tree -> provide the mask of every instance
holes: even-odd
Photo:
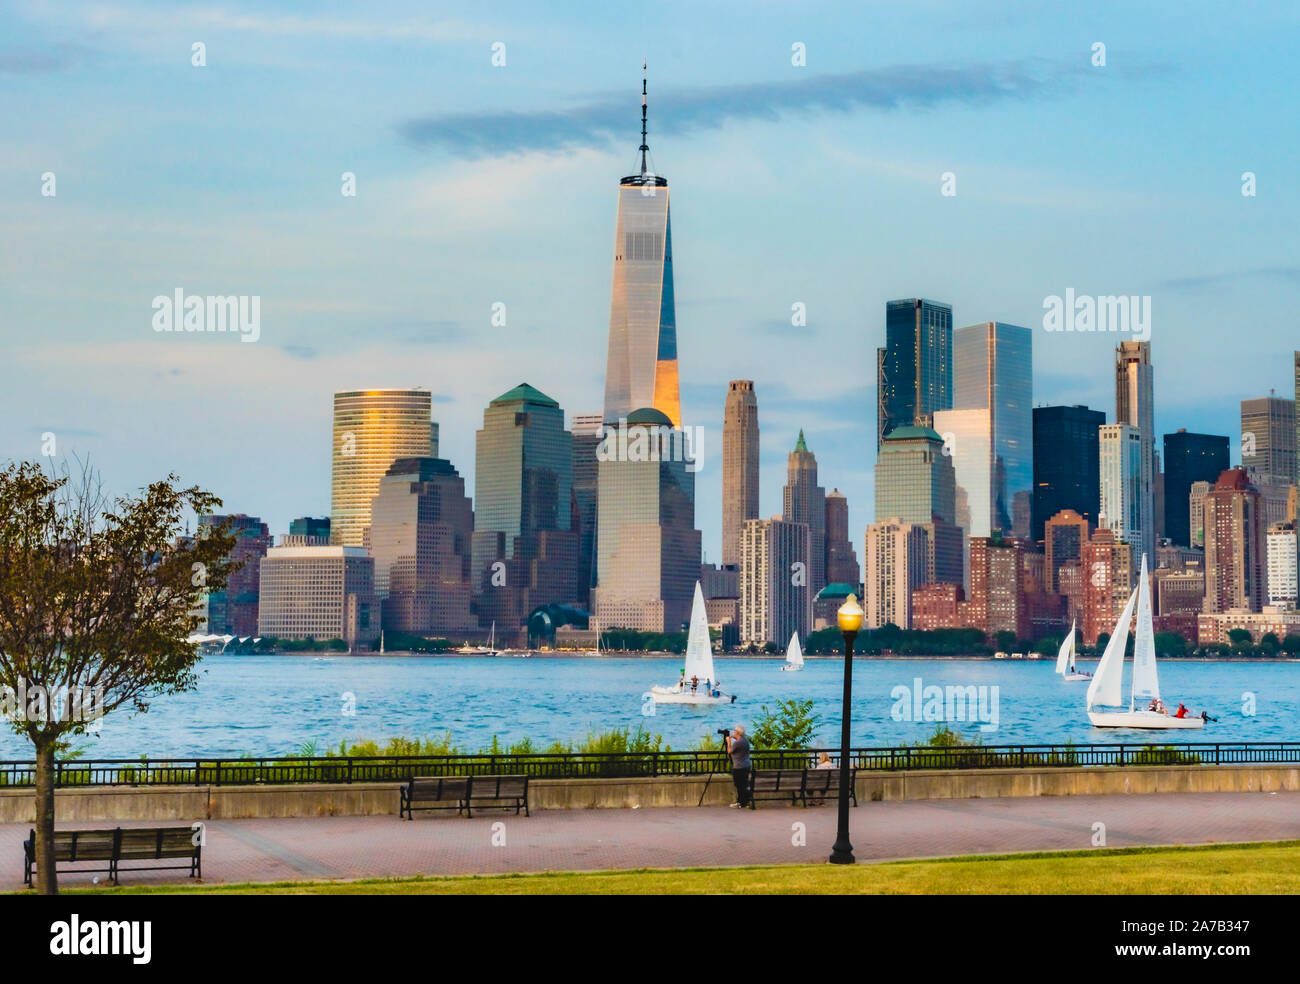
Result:
[[[1293,654],[1300,653],[1300,634],[1292,633],[1288,633],[1285,637],[1282,643],[1282,649],[1289,654]]]
[[[813,712],[814,701],[809,700],[777,700],[777,712],[771,712],[766,705],[761,705],[761,715],[753,724],[751,738],[754,749],[773,750],[806,749],[810,744],[823,718]]]
[[[1158,657],[1180,657],[1186,655],[1188,647],[1187,641],[1181,634],[1174,632],[1155,632],[1154,637],[1155,649]]]
[[[1252,644],[1252,634],[1247,630],[1238,628],[1228,630],[1228,635],[1231,645],[1236,649],[1249,648]]]
[[[1260,651],[1265,655],[1271,656],[1276,655],[1282,644],[1275,633],[1269,632],[1263,635],[1260,641],[1259,646]]]
[[[230,571],[228,555],[236,536],[220,528],[196,539],[183,534],[186,515],[212,512],[222,501],[196,487],[181,489],[174,474],[145,488],[138,496],[108,500],[97,477],[85,466],[74,482],[66,466],[59,475],[45,474],[37,463],[10,464],[0,475],[0,711],[17,733],[33,742],[36,762],[36,835],[37,889],[45,895],[58,892],[54,868],[55,758],[75,736],[96,732],[104,715],[125,704],[145,713],[153,696],[194,689],[198,651],[186,638],[199,626],[205,592],[225,589]]]
[[[1009,651],[1014,650],[1017,644],[1017,638],[1014,632],[1006,630],[1002,630],[995,634],[995,645],[999,651]]]

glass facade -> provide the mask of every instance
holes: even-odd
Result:
[[[1225,436],[1200,434],[1181,431],[1163,436],[1165,476],[1165,504],[1164,525],[1166,537],[1176,545],[1189,547],[1201,544],[1200,538],[1194,539],[1189,509],[1189,497],[1194,482],[1214,483],[1222,472],[1229,468],[1229,438]]]
[[[905,523],[928,523],[937,518],[949,524],[956,524],[956,480],[952,458],[944,452],[943,440],[938,433],[928,428],[902,427],[894,430],[885,440],[878,454],[875,469],[875,522],[897,519]]]
[[[957,329],[953,337],[954,392],[953,405],[954,410],[990,409],[991,479],[989,528],[1022,538],[1031,536],[1033,479],[1032,333],[1029,329],[1002,323],[991,322]]]
[[[564,427],[564,414],[557,402],[525,383],[494,399],[485,410],[483,426],[476,434],[473,558],[472,562],[475,593],[482,590],[493,561],[515,557],[516,539],[549,530],[569,531],[571,526],[572,458],[572,436]]]
[[[953,408],[952,329],[952,310],[950,305],[917,298],[886,302],[886,346],[878,350],[878,406],[877,447],[881,445],[885,436],[896,427],[915,425],[931,426],[933,412]]]
[[[430,456],[432,443],[431,394],[427,389],[350,391],[335,393],[332,459],[331,537],[334,544],[361,547],[370,519],[371,503],[388,468],[399,458]]]
[[[1099,430],[1100,468],[1100,495],[1101,525],[1113,531],[1117,538],[1133,547],[1135,563],[1139,564],[1146,545],[1143,532],[1147,522],[1144,512],[1145,499],[1142,493],[1144,446],[1139,430],[1128,424],[1103,425]],[[1154,563],[1154,555],[1147,555],[1148,567]]]
[[[662,412],[678,427],[681,421],[678,374],[668,186],[666,179],[652,176],[623,178],[619,191],[604,408],[605,421],[615,423],[637,408],[652,407]]]
[[[1099,497],[1099,428],[1106,423],[1105,413],[1079,405],[1032,408],[1033,445],[1033,491],[1031,535],[1041,548],[1045,544],[1045,523],[1062,510],[1072,510],[1096,526]]]

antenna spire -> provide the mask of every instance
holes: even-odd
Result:
[[[648,151],[647,134],[647,63],[643,59],[642,125],[641,130],[642,142],[639,148],[641,155],[641,177],[645,179],[647,172],[646,155]]]

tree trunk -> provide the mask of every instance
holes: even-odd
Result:
[[[55,815],[55,774],[54,745],[53,741],[36,745],[35,838],[35,853],[37,868],[35,881],[38,892],[43,895],[54,895],[58,893],[55,866],[54,837]]]

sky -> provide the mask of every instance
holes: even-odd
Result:
[[[430,389],[443,453],[473,485],[475,433],[488,400],[527,380],[575,415],[602,409],[618,178],[637,170],[642,60],[648,63],[652,168],[670,181],[683,422],[703,429],[696,516],[710,560],[720,554],[720,425],[728,379],[753,378],[760,407],[762,516],[780,512],[786,457],[802,427],[825,485],[848,495],[855,549],[872,515],[877,347],[883,343],[885,301],[919,295],[952,304],[956,326],[996,320],[1034,328],[1034,404],[1087,404],[1114,419],[1113,334],[1048,333],[1043,299],[1064,293],[1150,296],[1157,434],[1178,429],[1230,435],[1238,458],[1240,399],[1292,391],[1297,322],[1300,151],[1295,4],[942,2],[562,4],[44,3],[15,0],[0,11],[0,456],[40,460],[54,434],[56,457],[88,458],[118,494],[174,472],[284,533],[292,517],[329,514],[332,392],[343,389],[420,386]],[[260,336],[155,332],[153,299],[175,293],[260,296]],[[356,196],[342,195],[344,172],[355,175]],[[794,304],[805,305],[807,325],[790,323]]]

